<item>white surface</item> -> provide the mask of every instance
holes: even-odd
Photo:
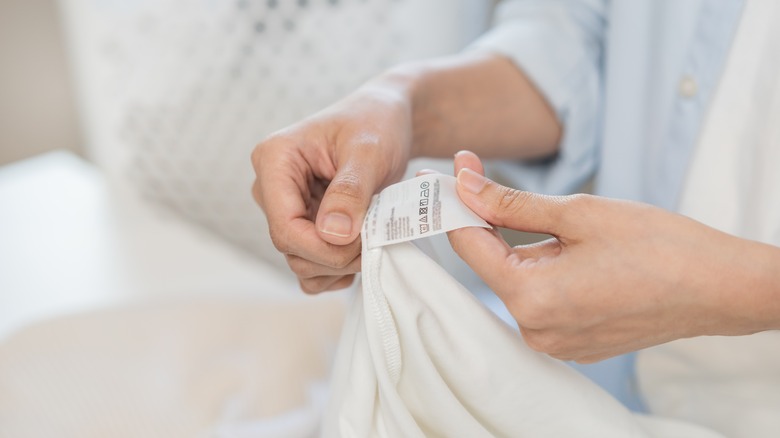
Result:
[[[242,438],[314,438],[319,425],[327,376],[344,309],[343,301],[332,295],[293,301],[272,299],[214,297],[184,300],[164,305],[137,306],[53,319],[23,330],[0,344],[0,438]]]
[[[111,188],[97,169],[71,154],[58,152],[0,168],[0,340],[18,328],[55,315],[127,303],[196,295],[238,295],[277,294],[281,297],[301,295],[290,274],[272,268],[170,214],[151,207],[133,196]]]

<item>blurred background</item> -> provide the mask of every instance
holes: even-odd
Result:
[[[247,158],[254,145],[265,136],[328,105],[380,71],[399,62],[456,52],[480,34],[490,20],[492,0],[425,0],[254,0],[211,1],[35,0],[1,0],[2,44],[0,48],[2,104],[0,115],[0,162],[7,163],[54,149],[74,152],[97,166],[111,182],[135,191],[251,253],[283,266],[263,232],[264,218],[246,195],[254,176]]]
[[[269,240],[265,220],[248,191],[255,176],[248,156],[263,137],[330,104],[385,68],[403,61],[449,54],[462,49],[488,26],[494,2],[485,0],[0,0],[0,437],[312,436],[319,419],[323,388],[344,311],[346,294],[306,297]],[[482,284],[462,266],[443,238],[433,249],[464,284],[475,290]],[[289,434],[262,433],[265,417],[281,419],[272,426]],[[446,161],[411,165],[410,173],[422,167],[452,168]]]
[[[65,35],[61,17],[56,0],[0,0],[0,165],[55,149],[65,149],[81,153],[83,144],[83,136],[80,129],[72,71],[66,50]]]

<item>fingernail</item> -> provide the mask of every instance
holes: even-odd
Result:
[[[479,194],[488,182],[488,179],[468,168],[464,168],[459,171],[457,178],[458,183],[471,193]]]
[[[321,231],[324,233],[340,237],[347,237],[351,234],[352,226],[352,221],[350,217],[341,213],[334,212],[326,215],[322,223]]]

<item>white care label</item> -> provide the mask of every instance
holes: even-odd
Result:
[[[468,208],[459,198],[456,191],[456,177],[440,174],[428,174],[397,183],[386,188],[373,197],[363,224],[363,236],[369,249],[444,233],[455,229],[473,226],[490,228],[490,225]]]

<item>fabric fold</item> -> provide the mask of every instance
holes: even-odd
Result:
[[[343,332],[335,363],[331,397],[323,424],[323,437],[423,437],[428,436],[473,437],[511,436],[516,437],[714,437],[719,436],[688,424],[634,415],[610,395],[565,364],[530,349],[516,332],[497,318],[442,268],[411,243],[406,242],[363,251],[362,293],[356,295]]]

